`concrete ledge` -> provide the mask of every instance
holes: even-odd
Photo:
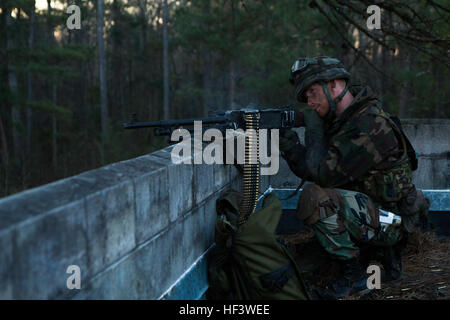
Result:
[[[151,154],[113,164],[5,198],[0,200],[0,299],[157,299],[211,246],[216,218],[215,201],[223,191],[233,185],[239,185],[237,171],[234,167],[226,165],[175,165],[170,160],[171,147]],[[66,283],[70,275],[66,271],[69,265],[79,265],[81,273],[81,289],[68,289]]]
[[[118,261],[101,272],[88,282],[87,286],[78,292],[74,299],[156,299],[162,296],[176,281],[213,243],[213,228],[198,227],[204,225],[210,226],[215,224],[215,215],[210,212],[215,209],[215,201],[217,197],[212,197],[200,206],[187,213],[184,217],[151,239],[137,247]]]

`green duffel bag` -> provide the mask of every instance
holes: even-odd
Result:
[[[251,215],[246,223],[238,227],[236,226],[239,204],[241,194],[232,190],[224,194],[216,203],[217,212],[220,216],[215,227],[215,240],[216,244],[209,257],[208,274],[210,287],[207,294],[207,299],[261,300],[265,299],[280,300],[294,299],[299,300],[310,300],[310,295],[302,278],[298,267],[286,247],[277,240],[275,233],[282,212],[280,200],[273,194],[268,195],[264,200],[262,208]]]

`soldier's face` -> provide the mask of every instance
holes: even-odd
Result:
[[[321,85],[317,83],[314,83],[306,90],[305,95],[307,99],[307,104],[311,107],[318,113],[320,117],[324,118],[327,114],[329,111],[330,107],[326,96]]]

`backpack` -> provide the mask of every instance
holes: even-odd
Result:
[[[222,215],[218,220],[215,226],[215,246],[209,256],[208,267],[208,280],[210,286],[207,293],[207,299],[259,300],[270,299],[274,300],[278,299],[283,300],[291,299],[304,300],[310,299],[310,293],[301,277],[300,271],[293,258],[286,247],[276,239],[275,232],[282,213],[280,200],[274,194],[269,194],[264,200],[262,208],[253,213],[246,222],[238,227],[236,225],[239,201],[242,195],[236,191],[232,190],[216,201],[217,214]]]
[[[404,140],[406,147],[406,152],[408,157],[411,164],[411,170],[414,171],[418,168],[418,163],[417,154],[414,148],[404,132],[402,126],[401,122],[399,118],[395,116],[389,116],[390,120],[396,125],[399,130],[399,136],[398,136],[400,141]],[[397,131],[395,131],[396,133],[397,135]]]

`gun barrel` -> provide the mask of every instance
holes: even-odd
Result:
[[[217,116],[205,118],[198,118],[174,120],[166,120],[151,122],[143,122],[133,121],[123,124],[124,129],[153,128],[158,128],[157,135],[165,135],[170,134],[174,129],[181,128],[191,129],[194,125],[194,121],[200,121],[203,127],[220,127],[221,129],[232,128],[244,128],[243,117],[247,109],[244,110],[226,111]],[[274,109],[256,110],[260,115],[260,129],[286,128],[299,127],[305,126],[303,112],[290,108],[286,108],[282,109]]]
[[[226,123],[229,119],[223,116],[217,116],[219,117],[201,118],[186,119],[176,120],[167,120],[151,122],[134,122],[124,123],[123,125],[125,129],[129,129],[144,128],[146,127],[151,128],[166,128],[186,126],[193,126],[195,121],[200,121],[204,124],[209,124]]]

